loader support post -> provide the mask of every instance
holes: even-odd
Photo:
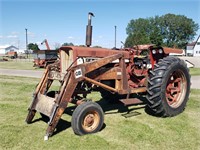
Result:
[[[125,62],[123,56],[121,59],[120,57],[119,64],[120,68],[122,68],[122,75],[123,79],[121,80],[119,81],[121,81],[120,86],[121,84],[121,88],[119,89],[126,91],[128,90],[128,84],[127,80],[126,67]]]
[[[39,92],[43,94],[45,91],[46,85],[47,87],[48,77],[49,68],[48,66],[44,73],[42,78],[41,78],[40,82],[37,86],[35,92],[33,96],[33,99],[31,104],[29,108],[28,107],[29,112],[25,121],[28,123],[30,123],[34,117],[36,112],[35,108],[37,101],[37,96]]]
[[[52,114],[50,118],[49,125],[46,132],[46,138],[47,138],[53,134],[53,132],[57,125],[62,115],[68,104],[68,101],[69,103],[74,92],[78,82],[77,81],[74,76],[74,74],[70,71],[67,77],[66,77],[62,87],[59,95],[57,99],[56,100],[57,105],[54,112]]]

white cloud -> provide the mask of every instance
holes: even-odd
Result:
[[[101,35],[99,35],[98,38],[101,39],[104,37]]]
[[[39,41],[36,42],[37,45],[41,45],[41,42]]]
[[[74,39],[74,37],[70,36],[66,38],[70,39]]]
[[[14,31],[10,33],[13,35],[19,35],[19,32]]]
[[[20,33],[16,31],[14,31],[10,33],[10,34],[4,37],[8,38],[18,38]]]
[[[97,43],[99,43],[99,40],[97,39],[92,39],[92,42]]]
[[[0,39],[2,39],[4,37],[0,35]]]
[[[27,32],[27,35],[31,37],[35,37],[36,36],[35,33],[31,32]]]
[[[18,38],[18,36],[16,35],[8,35],[7,38]]]

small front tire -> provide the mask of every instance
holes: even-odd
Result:
[[[75,134],[80,135],[82,135],[94,133],[98,132],[102,128],[104,121],[104,113],[100,105],[94,102],[88,101],[90,102],[85,102],[77,107],[74,111],[72,115],[72,119],[71,124],[73,130]]]

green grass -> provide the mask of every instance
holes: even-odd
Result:
[[[73,133],[70,122],[71,118],[69,114],[65,113],[62,117],[61,123],[63,123],[61,131],[54,135],[47,141],[42,141],[48,124],[42,121],[41,122],[39,113],[36,114],[34,123],[27,125],[24,120],[25,120],[27,113],[27,109],[30,103],[32,97],[32,93],[39,80],[40,79],[19,77],[4,76],[0,76],[0,145],[0,150],[9,149],[20,150],[45,149],[52,150],[57,149],[61,150],[72,149],[88,150],[93,149],[111,150],[116,149],[124,149],[130,150],[134,149],[145,150],[153,149],[158,150],[192,150],[200,150],[200,90],[191,90],[190,99],[184,112],[175,117],[169,118],[159,118],[148,115],[141,106],[132,106],[127,108],[117,107],[117,105],[105,105],[106,112],[105,113],[105,127],[99,132],[94,134],[82,136],[78,136]],[[87,97],[96,100],[94,101],[101,99],[100,94],[96,92]],[[140,115],[134,115],[134,113],[138,113]]]
[[[1,62],[0,60],[0,68],[5,69],[15,69],[30,70],[44,70],[41,68],[37,68],[33,67],[33,63],[32,61],[28,61],[26,62],[13,60],[9,59],[9,61],[5,61]],[[200,77],[200,68],[190,68],[190,74],[193,76],[197,76],[199,75]]]
[[[191,76],[200,76],[200,68],[190,68],[190,72]]]
[[[24,61],[14,60],[10,60],[8,61],[0,61],[0,68],[5,69],[12,69],[27,70],[38,70],[38,68],[33,67],[33,62],[31,61]]]

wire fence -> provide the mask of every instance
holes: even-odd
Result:
[[[16,57],[18,58],[12,57],[10,57],[6,55],[0,55],[0,61],[10,61],[23,62],[33,62],[34,59],[33,59],[32,55],[29,55],[27,59],[27,56],[22,56],[24,55],[20,56]]]

